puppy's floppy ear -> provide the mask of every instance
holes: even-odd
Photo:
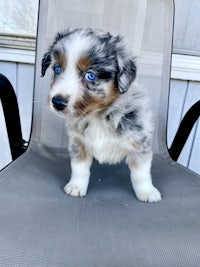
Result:
[[[43,57],[41,67],[42,65],[41,73],[42,78],[45,74],[48,67],[50,66],[52,58],[51,59],[51,55],[53,48],[57,42],[63,38],[68,36],[71,32],[68,28],[66,31],[62,32],[58,32],[53,43],[52,44],[49,48],[49,50],[45,53]]]
[[[131,53],[127,48],[121,36],[116,36],[116,45],[117,57],[118,71],[117,75],[118,87],[121,94],[126,92],[130,86],[133,81],[134,81],[136,77],[136,73],[137,69],[135,62],[135,58],[133,57],[132,57]]]
[[[137,68],[135,64],[134,59],[129,59],[125,62],[124,62],[123,66],[120,66],[119,68],[119,72],[117,76],[118,83],[118,87],[121,94],[126,92],[130,86],[133,81],[134,81],[136,76],[136,72]]]
[[[49,51],[45,53],[42,59],[42,62],[41,67],[42,65],[41,74],[42,78],[45,74],[47,69],[51,63],[51,54],[50,49]]]

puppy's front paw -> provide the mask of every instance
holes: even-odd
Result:
[[[149,186],[139,185],[141,186],[134,187],[135,192],[138,199],[144,202],[156,202],[161,201],[161,195],[160,193],[153,185]]]
[[[69,184],[68,182],[64,188],[65,193],[70,196],[78,197],[82,197],[86,196],[87,191],[87,187],[86,187],[82,185],[71,182],[69,182]]]

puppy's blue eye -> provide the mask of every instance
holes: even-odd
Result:
[[[85,75],[85,79],[90,82],[91,82],[95,81],[96,77],[96,74],[92,72],[87,72]]]
[[[61,67],[60,66],[56,66],[54,69],[54,71],[55,75],[59,75],[61,72]]]

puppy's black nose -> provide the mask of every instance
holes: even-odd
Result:
[[[53,107],[58,111],[63,111],[67,105],[68,101],[66,98],[58,97],[53,97],[52,99]]]

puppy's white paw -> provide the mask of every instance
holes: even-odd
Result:
[[[149,186],[139,185],[141,186],[136,186],[134,187],[135,193],[137,197],[140,201],[147,202],[156,202],[161,201],[161,195],[160,193],[153,185]]]
[[[87,191],[87,187],[86,187],[82,185],[70,182],[69,183],[68,182],[64,188],[65,193],[70,196],[78,197],[82,197],[86,196]]]

